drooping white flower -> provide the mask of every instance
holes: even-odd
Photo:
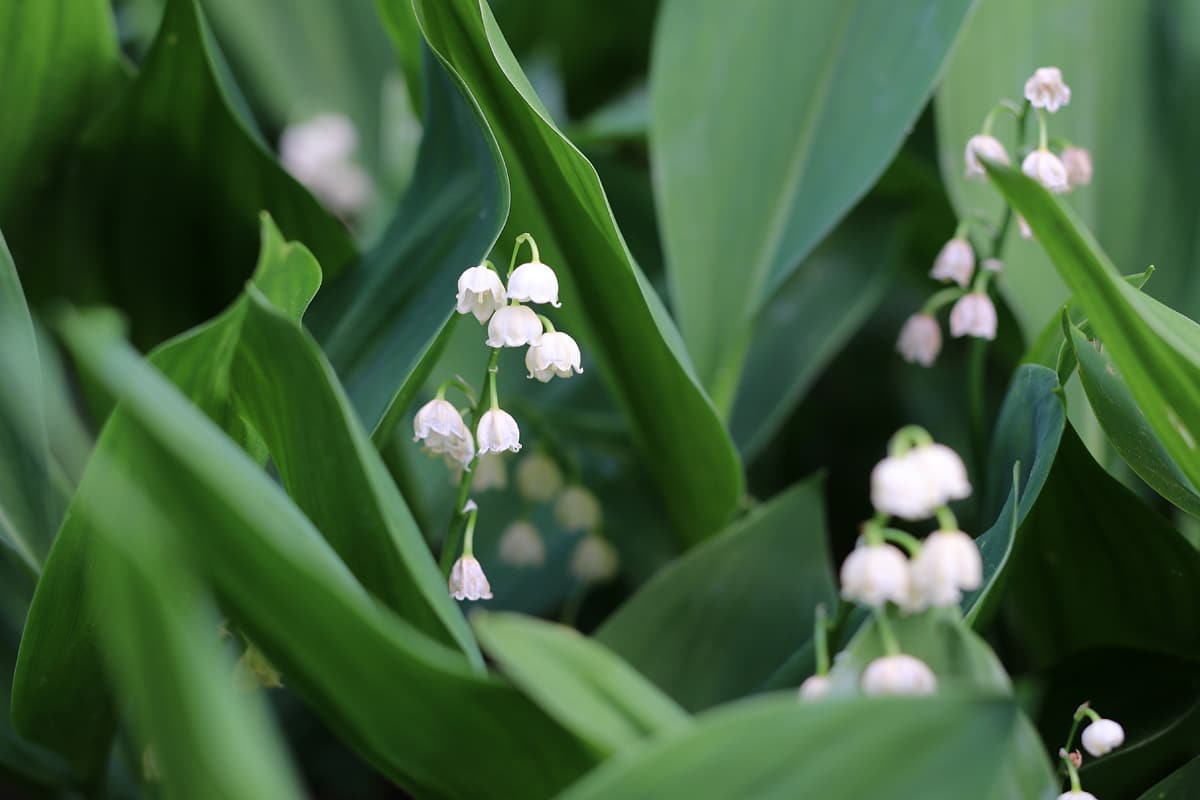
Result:
[[[1094,794],[1081,790],[1079,791],[1068,791],[1061,794],[1055,800],[1098,800]]]
[[[450,595],[456,600],[469,600],[492,599],[492,594],[489,583],[479,562],[472,555],[463,555],[453,565],[449,579],[449,587]]]
[[[529,348],[526,355],[525,362],[530,378],[536,378],[545,384],[555,376],[566,378],[571,376],[573,372],[582,373],[580,348],[572,337],[560,331],[550,331],[542,334],[540,343]]]
[[[889,601],[903,603],[909,595],[909,561],[899,549],[889,544],[872,545],[858,545],[845,559],[840,572],[841,594],[844,599],[873,607],[881,607]]]
[[[1124,730],[1120,724],[1110,719],[1101,719],[1093,722],[1084,729],[1081,737],[1084,748],[1092,755],[1096,757],[1104,755],[1123,744],[1125,737]]]
[[[1064,149],[1061,156],[1061,160],[1065,168],[1069,184],[1073,187],[1090,185],[1093,175],[1093,167],[1091,155],[1087,149],[1073,146]]]
[[[939,607],[957,605],[960,601],[964,590],[969,591],[979,588],[982,582],[982,559],[978,548],[973,539],[962,531],[938,530],[926,538],[919,554],[912,562],[910,575],[912,584],[913,610],[929,606]]]
[[[554,508],[555,519],[563,529],[570,532],[581,531],[592,531],[600,527],[602,520],[602,509],[599,501],[591,491],[581,485],[572,485],[562,491]]]
[[[1033,231],[1028,222],[1023,216],[1018,214],[1017,217],[1021,237],[1026,240],[1032,240],[1034,237]]]
[[[414,442],[423,440],[425,449],[430,454],[444,456],[451,467],[459,469],[465,468],[475,456],[474,439],[458,411],[450,402],[436,397],[420,408],[414,418]]]
[[[555,307],[559,307],[559,284],[554,271],[544,263],[535,261],[522,264],[515,269],[508,280],[508,294],[511,299],[541,304],[549,303]]]
[[[861,681],[862,691],[868,695],[930,695],[935,693],[937,688],[937,679],[931,669],[921,660],[906,654],[896,654],[878,658],[871,662],[864,671]]]
[[[983,270],[997,274],[1003,274],[1003,263],[1000,259],[994,258],[988,258],[982,261],[981,267]]]
[[[495,311],[488,324],[488,337],[485,343],[490,347],[515,347],[540,344],[544,330],[542,322],[531,308],[521,305],[507,305]]]
[[[1028,176],[1034,179],[1050,192],[1058,194],[1067,192],[1070,188],[1067,171],[1062,161],[1053,153],[1047,149],[1037,149],[1027,155],[1022,164],[1022,171]]]
[[[986,177],[986,172],[979,158],[1005,165],[1011,164],[1006,150],[1001,142],[993,136],[980,134],[970,138],[967,143],[965,151],[965,165],[965,178]]]
[[[500,539],[498,553],[501,560],[510,565],[519,568],[541,566],[545,560],[545,548],[542,538],[534,525],[524,520],[517,520],[506,527]]]
[[[358,213],[367,204],[372,190],[370,177],[352,159],[358,145],[357,133],[351,121],[340,113],[322,113],[304,122],[289,126],[284,130],[279,143],[280,161],[284,168],[336,214],[346,216]]]
[[[971,488],[962,459],[949,447],[934,443],[913,448],[901,455],[886,457],[877,464],[871,474],[871,497],[873,505],[878,511],[909,520],[920,520],[933,516],[937,509],[951,501],[963,499],[970,495]]]
[[[973,275],[975,266],[975,258],[973,250],[969,242],[964,238],[955,237],[948,241],[941,250],[935,260],[930,276],[937,280],[952,281],[965,288],[969,283]]]
[[[991,340],[995,339],[997,324],[997,313],[993,303],[985,292],[971,292],[956,301],[950,312],[950,332],[953,337],[971,336]]]
[[[507,451],[518,452],[521,448],[519,428],[514,418],[502,409],[494,408],[485,412],[480,419],[476,432],[478,443],[478,450],[481,455],[487,453],[499,453]]]
[[[502,456],[494,453],[489,453],[480,456],[473,471],[472,490],[480,492],[492,489],[507,489],[508,482],[507,473]]]
[[[907,455],[913,459],[919,471],[931,485],[933,494],[939,505],[969,497],[972,490],[965,465],[960,456],[950,447],[937,442],[912,448]]]
[[[929,367],[934,363],[942,345],[942,336],[940,326],[933,316],[924,312],[914,314],[907,319],[900,331],[896,346],[897,351],[907,362]]]
[[[517,464],[515,476],[518,491],[523,498],[534,503],[546,503],[556,497],[563,487],[563,477],[558,465],[553,459],[544,454],[536,452],[521,459]]]
[[[605,581],[613,577],[616,573],[619,562],[618,553],[608,541],[597,534],[589,534],[580,540],[572,554],[570,562],[570,571],[578,579],[588,583]]]
[[[820,699],[826,696],[832,687],[832,682],[828,675],[816,675],[814,674],[806,679],[800,686],[798,690],[799,699],[804,702],[812,702]]]
[[[1037,69],[1033,75],[1026,82],[1024,88],[1024,95],[1034,108],[1042,108],[1051,113],[1056,112],[1059,108],[1068,104],[1071,97],[1071,89],[1064,83],[1061,71],[1058,67],[1043,67]]]
[[[481,324],[487,321],[492,314],[506,305],[506,290],[498,274],[484,264],[466,269],[458,279],[458,291],[456,297],[456,311],[461,314],[472,313]]]

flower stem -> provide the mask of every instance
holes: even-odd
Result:
[[[540,258],[539,251],[532,235],[528,233],[521,233],[516,239],[511,258],[508,273],[510,277],[515,268],[517,257],[522,243],[528,243],[530,248],[533,262],[539,262]]]
[[[954,531],[960,529],[955,515],[948,506],[942,506],[937,509],[936,514],[940,530]]]
[[[939,291],[930,296],[926,303],[922,306],[921,313],[933,316],[942,307],[958,300],[966,293],[963,289],[956,287],[951,287]]]
[[[814,631],[814,639],[816,654],[816,675],[827,675],[830,669],[830,661],[828,643],[829,624],[824,603],[817,605],[815,612]]]
[[[554,333],[556,330],[553,324],[549,318],[543,315],[539,314],[537,316],[544,326],[545,332]]]
[[[464,556],[473,556],[473,545],[474,533],[478,512],[477,508],[473,507],[467,514],[466,529],[463,543],[462,552]]]
[[[898,544],[906,550],[910,556],[914,558],[920,554],[922,546],[921,541],[913,535],[901,530],[890,528],[884,528],[880,531],[884,540]]]
[[[890,622],[887,618],[886,610],[881,607],[876,607],[873,611],[884,647],[886,655],[897,655],[901,653],[899,643],[891,626]]]

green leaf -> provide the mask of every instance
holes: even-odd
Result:
[[[506,674],[541,707],[601,753],[609,754],[626,748],[648,736],[666,733],[690,724],[689,715],[627,664],[602,645],[580,634],[574,629],[515,614],[479,614],[472,616],[472,626],[490,655],[497,660]]]
[[[651,145],[660,220],[675,310],[699,376],[723,410],[731,405],[753,320],[815,246],[879,177],[912,127],[973,4],[972,0],[865,0],[837,3],[760,2],[750,14],[741,5],[720,0],[675,0],[664,5],[657,27],[651,72]]]
[[[1200,755],[1196,757],[1164,779],[1140,796],[1139,800],[1186,800],[1200,795]]]
[[[729,527],[725,532],[666,567],[614,613],[596,633],[596,638],[630,663],[688,710],[695,711],[745,695],[758,688],[812,634],[814,609],[820,602],[832,606],[836,596],[827,546],[820,480],[810,480],[785,492]]]
[[[720,528],[730,517],[743,488],[738,456],[716,413],[692,374],[672,323],[627,250],[593,166],[554,127],[496,25],[486,1],[458,0],[437,3],[417,0],[418,18],[427,41],[479,106],[499,144],[512,192],[513,207],[506,230],[506,240],[525,230],[534,233],[545,261],[557,270],[562,292],[561,327],[583,341],[586,368],[594,361],[627,415],[678,532],[685,542],[696,542]]]

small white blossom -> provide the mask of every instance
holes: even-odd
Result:
[[[1073,187],[1090,185],[1093,175],[1093,166],[1090,152],[1086,148],[1068,147],[1062,151],[1061,159],[1066,171],[1069,184]]]
[[[986,172],[979,158],[1005,165],[1011,164],[1006,150],[1001,142],[993,136],[983,134],[979,134],[968,140],[965,151],[965,178],[986,177]]]
[[[983,270],[997,274],[1003,274],[1003,263],[1000,259],[994,258],[988,258],[983,261],[981,265]]]
[[[916,313],[909,317],[901,328],[897,342],[896,349],[905,361],[928,367],[934,363],[942,345],[942,336],[940,326],[932,315],[925,313]]]
[[[997,314],[994,304],[985,292],[972,292],[958,299],[950,311],[950,332],[953,337],[971,336],[991,340],[995,339],[997,324]]]
[[[1081,737],[1083,746],[1092,756],[1099,757],[1104,755],[1123,744],[1125,737],[1124,730],[1120,724],[1110,719],[1101,719],[1093,722],[1084,729]]]
[[[948,241],[943,247],[936,258],[930,276],[937,280],[952,281],[965,288],[969,283],[973,275],[975,266],[975,258],[973,250],[969,242],[964,238],[955,237]]]
[[[801,684],[798,691],[799,700],[806,702],[810,702],[818,700],[826,696],[832,687],[832,681],[828,675],[812,675]]]
[[[519,428],[516,421],[511,415],[499,408],[492,408],[483,414],[477,427],[478,450],[480,454],[491,453],[500,453],[506,451],[517,452],[521,449]]]
[[[1028,154],[1022,164],[1022,171],[1028,176],[1034,179],[1050,192],[1058,194],[1067,192],[1070,187],[1067,170],[1062,161],[1053,153],[1046,149],[1037,149]]]
[[[844,561],[840,572],[841,594],[844,599],[879,608],[889,601],[903,603],[909,595],[909,561],[899,549],[889,544],[858,545]]]
[[[1095,795],[1085,791],[1079,790],[1081,791],[1071,791],[1065,792],[1059,795],[1055,800],[1098,800]]]
[[[555,504],[554,513],[556,521],[565,530],[570,532],[581,531],[591,531],[599,528],[602,522],[602,509],[599,501],[593,493],[583,486],[573,485],[563,490]]]
[[[982,559],[978,548],[973,539],[961,531],[939,530],[927,537],[918,556],[912,561],[911,574],[913,601],[911,605],[913,610],[929,606],[939,607],[957,605],[962,597],[962,592],[977,589],[982,583]]]
[[[473,556],[463,555],[453,565],[449,580],[449,587],[450,595],[456,600],[469,600],[492,599],[492,594],[489,583],[480,564]]]
[[[451,467],[460,469],[468,466],[475,454],[473,438],[457,409],[446,400],[435,398],[419,409],[414,419],[414,441],[424,440],[425,450],[431,454],[444,456]]]
[[[458,291],[456,297],[456,311],[461,314],[472,313],[481,324],[487,321],[494,312],[504,307],[506,302],[506,292],[502,281],[497,273],[485,265],[479,265],[468,269],[462,273],[458,280]]]
[[[518,462],[515,473],[516,484],[518,491],[523,498],[534,503],[546,503],[556,497],[563,487],[563,477],[558,465],[553,459],[541,453],[536,452],[523,458]]]
[[[936,676],[924,662],[910,655],[904,654],[897,654],[878,658],[871,662],[864,671],[861,681],[862,691],[868,695],[930,695],[935,693],[937,688]]]
[[[588,583],[605,581],[613,577],[616,573],[619,562],[617,552],[609,542],[597,534],[589,534],[580,540],[573,553],[570,562],[570,571],[578,579]]]
[[[933,516],[937,509],[951,501],[963,499],[970,495],[971,488],[963,461],[951,448],[937,443],[916,447],[899,456],[889,456],[880,461],[871,473],[871,497],[874,507],[879,511],[908,520],[920,520]]]
[[[489,453],[480,456],[473,471],[472,490],[480,492],[491,489],[507,489],[508,482],[507,473],[502,456],[494,453]]]
[[[508,285],[508,293],[510,298],[520,301],[526,301],[539,304],[549,303],[556,307],[560,306],[558,280],[553,270],[545,264],[535,261],[522,264],[515,269],[509,278]]]
[[[503,562],[518,568],[541,566],[545,560],[545,549],[543,541],[536,527],[527,521],[519,520],[510,524],[504,531],[499,542],[498,555]]]
[[[1023,216],[1018,214],[1017,217],[1021,237],[1026,240],[1032,240],[1034,237],[1033,231],[1028,222]]]
[[[1034,74],[1026,82],[1024,88],[1024,95],[1034,108],[1043,108],[1052,113],[1056,112],[1059,108],[1068,104],[1071,97],[1071,90],[1063,81],[1061,70],[1056,67],[1043,67],[1037,69]]]
[[[357,133],[351,121],[341,113],[324,113],[304,122],[289,126],[284,130],[279,143],[280,161],[284,168],[336,214],[343,216],[354,215],[363,209],[369,199],[372,190],[370,178],[352,159],[358,145]]]
[[[521,305],[509,305],[501,308],[492,315],[488,325],[488,337],[485,343],[490,347],[515,347],[540,344],[544,331],[542,322],[531,308]]]
[[[582,373],[580,348],[572,337],[560,331],[553,331],[542,334],[540,343],[529,348],[525,360],[529,378],[536,378],[545,384],[555,376],[566,378],[571,376],[573,372]]]
[[[933,493],[939,505],[969,497],[972,490],[965,465],[960,456],[951,448],[942,444],[932,443],[914,448],[907,454],[916,462],[918,471],[931,483]]]

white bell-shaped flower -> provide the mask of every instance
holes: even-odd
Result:
[[[1025,240],[1032,240],[1034,236],[1032,229],[1027,220],[1023,216],[1018,214],[1017,219],[1021,237]]]
[[[414,442],[423,440],[425,449],[430,454],[444,456],[447,462],[452,468],[461,469],[469,465],[475,454],[473,437],[458,411],[452,404],[443,399],[435,398],[419,409],[414,419]]]
[[[523,458],[518,462],[515,474],[516,484],[519,494],[525,499],[534,503],[546,503],[555,498],[562,489],[564,483],[562,473],[557,463],[550,457],[542,453],[535,452]]]
[[[537,261],[523,263],[513,271],[508,280],[508,294],[511,299],[541,304],[548,303],[556,307],[560,307],[559,296],[559,284],[555,273],[549,266]]]
[[[1073,146],[1064,149],[1061,155],[1061,159],[1067,174],[1068,181],[1071,187],[1090,185],[1093,175],[1093,165],[1091,155],[1087,149]]]
[[[1070,188],[1070,184],[1066,168],[1058,156],[1047,149],[1037,149],[1028,154],[1022,164],[1022,171],[1028,176],[1034,179],[1050,192],[1058,194],[1067,192]]]
[[[973,250],[969,242],[964,238],[955,237],[948,241],[943,247],[936,258],[930,276],[937,280],[952,281],[965,288],[969,284],[975,270],[975,258]]]
[[[1024,88],[1024,95],[1034,108],[1043,108],[1052,113],[1056,112],[1059,108],[1068,104],[1071,97],[1071,90],[1064,82],[1061,70],[1056,67],[1043,67],[1037,69],[1033,75],[1026,82]]]
[[[518,568],[534,567],[541,566],[545,560],[545,546],[537,528],[526,520],[517,520],[506,527],[500,539],[498,551],[499,558],[505,563]]]
[[[871,474],[871,501],[878,511],[907,520],[921,520],[932,516],[939,505],[939,498],[931,484],[910,452],[903,455],[886,457],[876,465]]]
[[[578,579],[587,583],[601,582],[611,579],[616,573],[619,563],[619,558],[615,549],[608,541],[597,534],[589,534],[580,540],[576,546],[570,560],[570,571]]]
[[[1095,795],[1086,791],[1081,790],[1077,791],[1068,791],[1060,794],[1055,800],[1098,800]]]
[[[961,601],[963,591],[971,591],[980,587],[982,583],[982,559],[978,548],[973,539],[962,531],[954,530],[938,530],[926,538],[920,552],[911,565],[912,594],[917,608],[931,606],[940,607],[957,605]]]
[[[529,378],[535,378],[544,383],[549,382],[554,375],[565,379],[574,373],[582,373],[580,348],[572,337],[560,331],[542,333],[540,343],[529,348],[525,360]]]
[[[521,448],[519,428],[516,421],[510,414],[499,408],[492,408],[485,412],[480,419],[476,432],[479,454],[508,452],[518,452]]]
[[[960,456],[951,448],[942,444],[932,443],[913,448],[907,455],[915,461],[918,470],[930,484],[937,505],[943,505],[955,500],[961,500],[970,496],[972,490],[965,464]]]
[[[821,699],[829,694],[832,687],[832,681],[828,675],[812,675],[805,680],[800,686],[798,690],[799,699],[804,702],[812,702]]]
[[[507,488],[508,482],[507,472],[502,456],[494,453],[489,453],[480,456],[473,470],[472,490],[478,492],[494,489],[502,490]]]
[[[965,151],[965,178],[986,177],[986,172],[980,160],[982,158],[988,161],[1005,165],[1011,164],[1007,151],[999,140],[992,136],[984,134],[980,134],[970,138],[967,143]]]
[[[1088,725],[1084,730],[1081,737],[1084,748],[1094,757],[1099,757],[1119,747],[1124,743],[1125,735],[1123,728],[1119,723],[1109,719],[1099,719]]]
[[[909,561],[899,549],[889,544],[871,545],[859,545],[846,557],[840,572],[841,594],[844,599],[872,607],[881,607],[889,601],[903,603],[909,595]]]
[[[506,302],[506,290],[500,277],[496,272],[485,265],[479,265],[465,270],[458,279],[458,291],[456,297],[456,311],[461,314],[472,313],[480,323],[484,323],[498,310],[504,307]]]
[[[997,326],[997,314],[994,304],[985,292],[971,292],[956,301],[950,312],[950,332],[953,337],[969,336],[991,340],[995,339]]]
[[[868,695],[930,695],[935,693],[937,688],[937,680],[932,670],[921,660],[906,654],[896,654],[878,658],[871,662],[864,671],[861,681],[862,691]]]
[[[508,305],[499,309],[492,315],[488,325],[488,337],[485,343],[490,347],[517,347],[540,344],[544,330],[542,322],[531,308],[521,305]]]
[[[925,313],[916,313],[909,317],[901,328],[896,346],[897,351],[907,362],[929,367],[935,362],[942,345],[942,336],[940,326],[932,315]]]
[[[288,126],[284,131],[279,142],[280,161],[285,170],[314,194],[323,203],[338,215],[347,216],[356,214],[362,210],[370,198],[372,190],[371,180],[365,171],[352,160],[358,145],[358,136],[353,124],[346,116],[339,113],[322,113],[304,122]]]
[[[492,594],[489,583],[479,562],[471,555],[463,555],[453,565],[449,579],[449,587],[450,595],[456,600],[471,600],[492,599]]]
[[[581,485],[572,485],[563,490],[555,505],[554,511],[555,519],[562,528],[569,532],[597,530],[602,524],[602,509],[599,501],[591,491]]]

